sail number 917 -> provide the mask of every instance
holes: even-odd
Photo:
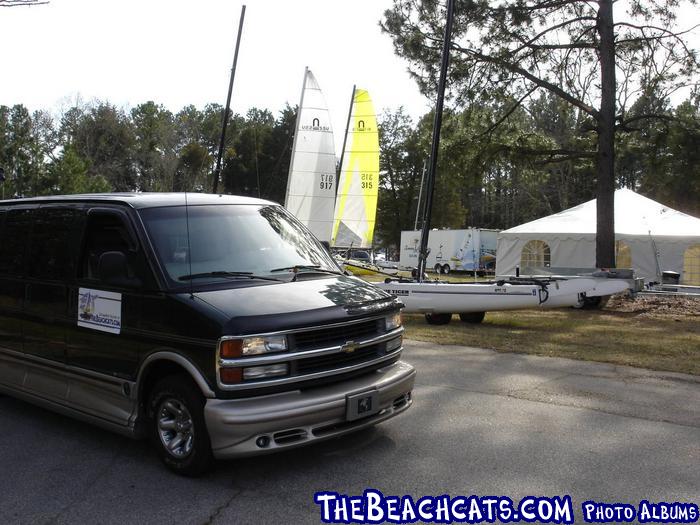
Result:
[[[323,190],[327,190],[332,189],[335,181],[335,176],[328,174],[320,174],[320,180],[319,187]]]

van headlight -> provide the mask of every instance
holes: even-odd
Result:
[[[243,357],[286,351],[288,348],[286,336],[262,336],[260,337],[252,337],[237,339],[225,339],[220,342],[219,354],[222,359],[233,359]]]
[[[390,315],[385,318],[386,327],[386,331],[389,332],[398,328],[402,326],[402,320],[400,311]]]
[[[245,356],[256,355],[274,352],[287,351],[287,342],[285,336],[268,336],[266,337],[256,337],[246,338],[242,340],[242,355]]]

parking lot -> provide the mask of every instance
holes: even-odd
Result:
[[[369,486],[391,495],[506,495],[516,500],[528,495],[572,495],[579,520],[581,503],[587,499],[638,504],[641,499],[700,502],[700,378],[561,359],[497,353],[491,351],[408,341],[404,358],[419,369],[412,408],[405,414],[378,427],[315,446],[281,454],[222,463],[210,475],[197,479],[180,478],[163,469],[146,442],[135,442],[6,397],[0,397],[0,523],[319,523],[319,509],[313,502],[314,491],[327,490],[358,496]]]

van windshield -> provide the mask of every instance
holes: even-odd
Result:
[[[290,214],[280,206],[242,205],[196,205],[186,208],[182,206],[141,209],[140,213],[161,264],[171,281],[180,284],[194,280],[199,283],[216,282],[233,279],[262,278],[277,280],[287,280],[286,275],[296,271],[327,273],[340,273],[339,269],[323,245]]]

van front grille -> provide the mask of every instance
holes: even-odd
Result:
[[[218,386],[224,390],[245,390],[250,388],[261,389],[293,388],[300,384],[309,384],[312,380],[316,385],[326,381],[334,376],[368,373],[396,362],[400,358],[401,348],[402,327],[387,333],[385,316],[381,316],[343,323],[292,330],[284,332],[288,343],[288,351],[259,357],[255,356],[227,359],[218,358],[220,370],[236,368],[270,367],[280,364],[286,373],[244,380],[237,384],[224,382],[218,373]]]
[[[292,349],[299,351],[308,350],[336,344],[341,344],[362,338],[370,338],[383,333],[384,319],[381,318],[368,321],[332,327],[294,333],[289,336]]]
[[[296,374],[307,374],[335,368],[350,366],[375,359],[384,355],[385,343],[378,344],[358,349],[351,353],[338,353],[311,358],[298,360],[296,363]]]

